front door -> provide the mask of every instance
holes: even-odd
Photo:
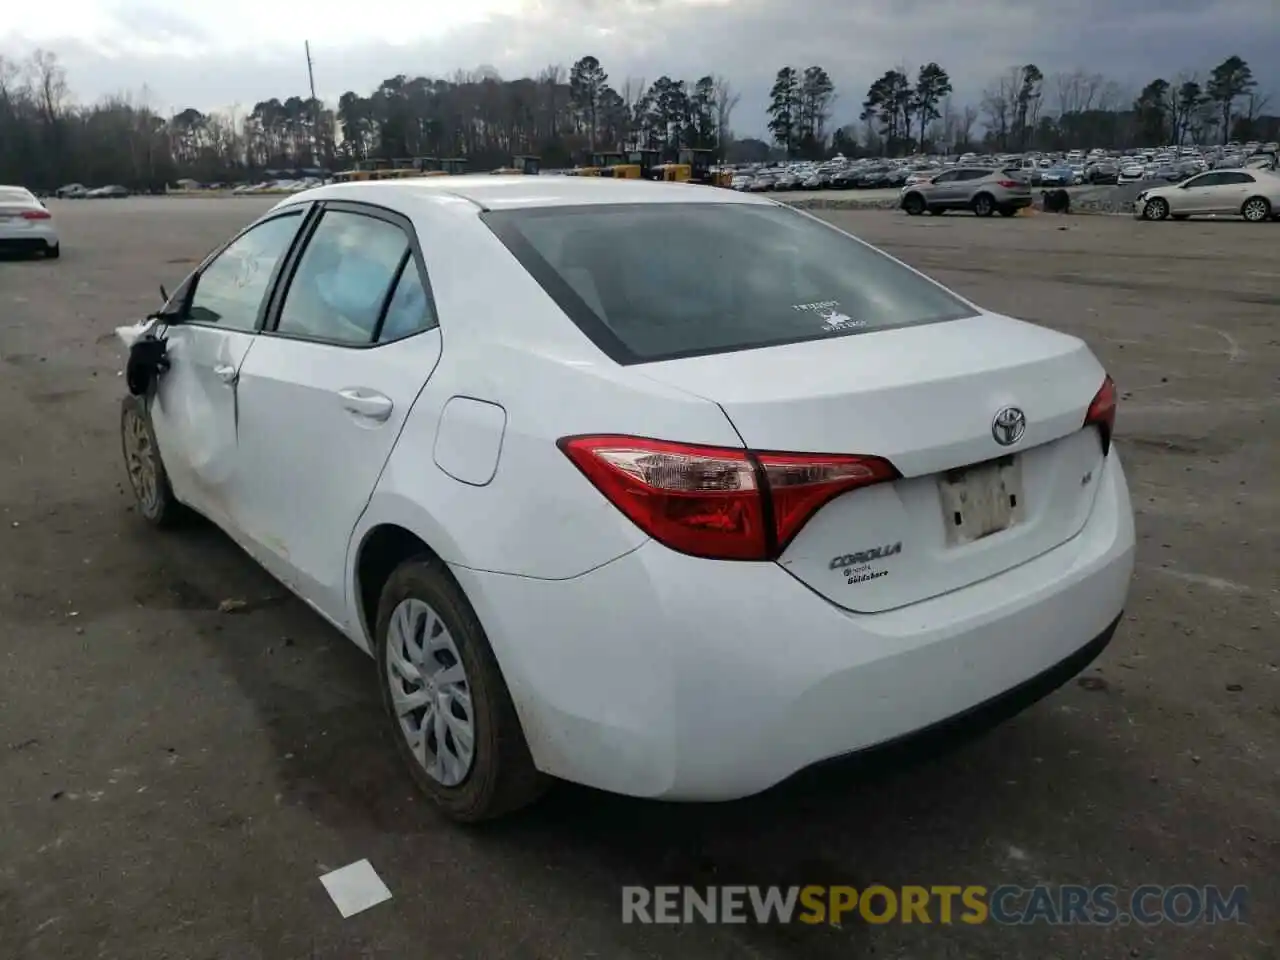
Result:
[[[1215,196],[1219,191],[1223,178],[1223,174],[1210,172],[1202,175],[1187,182],[1180,188],[1165,195],[1169,197],[1171,211],[1176,214],[1201,215],[1215,212]]]
[[[206,262],[192,279],[185,303],[167,334],[170,369],[160,377],[150,413],[162,459],[177,497],[225,528],[236,524],[227,495],[236,467],[238,411],[237,384],[240,369],[256,339],[255,330],[272,277],[287,252],[304,216],[299,209],[255,225]]]
[[[237,475],[235,500],[246,509],[245,528],[267,557],[263,561],[288,585],[338,625],[345,625],[347,590],[345,567],[349,538],[374,489],[409,412],[439,359],[441,342],[410,223],[386,212],[347,203],[328,203],[305,246],[279,306],[241,368],[239,380],[241,472]]]

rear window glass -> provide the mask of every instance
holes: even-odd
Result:
[[[497,211],[482,215],[489,226],[568,316],[606,353],[619,363],[633,363],[770,346],[950,320],[973,315],[973,309],[947,291],[872,248],[792,210],[771,205],[682,203],[670,204],[602,205]]]

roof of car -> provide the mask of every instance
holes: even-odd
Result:
[[[768,199],[725,189],[690,184],[556,175],[505,175],[472,174],[332,184],[297,193],[291,200],[345,199],[387,204],[400,201],[447,196],[465,199],[486,210],[602,204],[663,203],[715,203],[770,204]]]

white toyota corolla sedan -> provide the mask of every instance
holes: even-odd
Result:
[[[0,185],[0,252],[40,253],[49,258],[60,257],[60,243],[51,213],[37,197],[25,188]]]
[[[289,197],[211,256],[177,289],[136,347],[121,423],[125,458],[142,515],[164,525],[188,507],[218,524],[263,566],[375,659],[388,721],[416,782],[457,820],[490,818],[531,801],[552,777],[639,797],[716,801],[756,793],[813,764],[1035,700],[1082,669],[1109,642],[1127,597],[1135,536],[1126,479],[1112,442],[1116,389],[1081,340],[983,310],[887,255],[811,216],[751,194],[690,185],[559,177],[460,176],[326,186]]]

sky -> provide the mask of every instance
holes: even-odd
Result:
[[[81,102],[126,92],[160,110],[249,108],[262,99],[308,94],[304,41],[310,41],[318,96],[332,103],[350,88],[365,94],[393,74],[443,76],[488,65],[507,78],[535,73],[550,63],[569,65],[584,54],[596,55],[617,87],[627,78],[651,80],[663,74],[690,81],[710,73],[726,77],[742,97],[731,126],[742,136],[763,133],[769,86],[779,66],[823,65],[838,90],[832,118],[838,124],[855,120],[868,85],[890,67],[938,61],[952,76],[957,99],[977,101],[983,87],[1014,64],[1036,63],[1046,75],[1082,68],[1121,82],[1130,96],[1152,77],[1207,71],[1234,53],[1252,63],[1261,93],[1275,95],[1269,112],[1280,112],[1280,0],[734,0],[314,0],[301,4],[238,0],[195,0],[166,4],[158,0],[57,0],[47,4],[0,0],[0,57],[19,57],[38,47],[55,52],[67,71],[71,92]]]

